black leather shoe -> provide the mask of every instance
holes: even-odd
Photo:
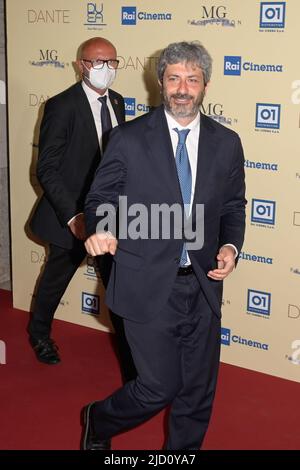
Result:
[[[36,354],[38,360],[42,362],[50,365],[59,363],[61,361],[60,357],[58,353],[58,348],[54,341],[49,338],[36,340],[31,337],[30,342]]]
[[[84,408],[83,412],[84,414],[84,431],[82,443],[82,450],[111,450],[111,439],[105,440],[99,440],[96,435],[94,429],[92,421],[93,406],[95,402],[92,402]]]

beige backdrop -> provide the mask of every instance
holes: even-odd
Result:
[[[114,87],[126,97],[128,119],[145,113],[150,105],[158,104],[159,97],[155,83],[155,60],[161,48],[174,41],[200,39],[214,57],[213,76],[203,110],[241,135],[245,151],[247,184],[247,235],[238,269],[226,283],[223,305],[222,361],[300,382],[300,259],[299,250],[300,216],[299,187],[300,181],[299,146],[300,77],[298,53],[300,4],[298,0],[282,2],[262,2],[254,0],[208,1],[190,0],[175,2],[170,0],[125,2],[117,0],[89,2],[77,0],[7,0],[8,81],[9,89],[9,123],[14,307],[29,310],[36,281],[44,261],[44,247],[33,241],[27,230],[27,222],[40,190],[34,176],[40,118],[45,100],[75,82],[73,64],[79,44],[86,39],[97,35],[106,37],[117,45],[121,66]],[[98,291],[97,277],[91,259],[77,273],[61,302],[56,318],[102,329],[108,328],[102,290]]]

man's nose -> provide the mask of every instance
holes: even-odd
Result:
[[[187,84],[185,80],[181,80],[178,87],[178,92],[181,92],[179,93],[184,94],[188,92],[188,89]]]

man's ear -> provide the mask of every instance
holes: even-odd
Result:
[[[207,89],[208,89],[210,85],[210,80],[205,86],[204,91],[206,95]]]

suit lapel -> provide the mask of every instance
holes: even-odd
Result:
[[[119,99],[115,94],[113,94],[111,90],[108,90],[109,95],[109,99],[113,108],[118,124],[121,124],[123,121],[124,123],[124,112],[122,104]]]
[[[93,116],[89,102],[80,82],[80,83],[76,84],[74,89],[75,93],[75,105],[78,112],[78,116],[80,116],[84,124],[85,132],[88,138],[94,146],[99,148],[99,144],[97,132]]]
[[[195,210],[195,204],[200,203],[205,203],[211,195],[212,189],[212,180],[214,185],[218,184],[212,177],[215,173],[216,158],[214,158],[216,154],[219,140],[216,134],[215,128],[211,125],[209,120],[201,113],[200,129],[200,133],[198,149],[197,170],[196,174],[195,189],[193,203],[193,214]]]
[[[146,143],[148,144],[148,149],[151,153],[152,158],[157,161],[157,166],[160,170],[161,174],[166,174],[165,183],[172,200],[182,204],[182,199],[179,181],[178,178],[176,164],[173,152],[173,149],[169,131],[166,118],[165,118],[163,105],[153,111],[149,116],[149,120],[145,136]]]

